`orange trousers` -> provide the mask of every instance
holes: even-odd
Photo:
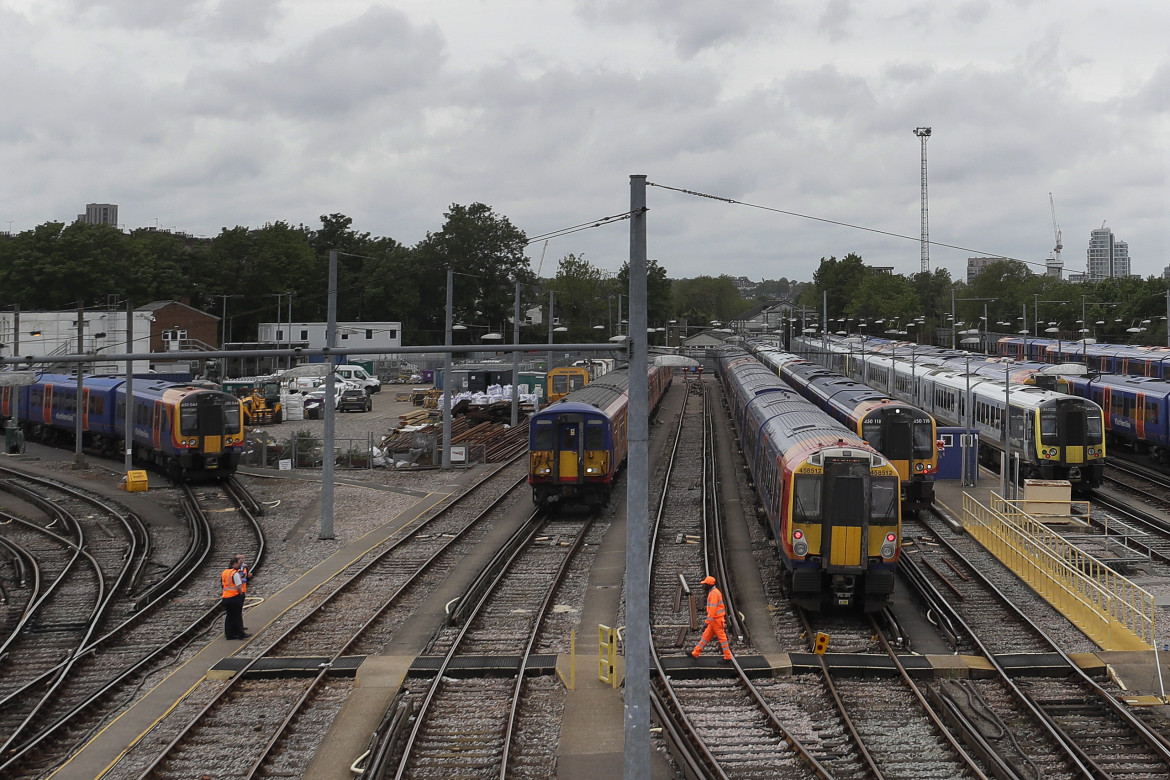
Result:
[[[694,649],[691,654],[693,657],[698,658],[706,645],[717,637],[725,660],[731,660],[732,658],[726,633],[724,620],[708,621],[701,639]]]

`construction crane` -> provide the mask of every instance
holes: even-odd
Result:
[[[1057,220],[1053,196],[1050,191],[1050,204],[1053,228],[1055,240],[1055,246],[1053,252],[1053,257],[1046,263],[1048,275],[1061,278],[1062,268],[1061,252],[1063,248],[1062,239],[1062,233]]]

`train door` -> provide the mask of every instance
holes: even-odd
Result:
[[[180,434],[184,437],[190,434],[197,436],[205,454],[214,455],[222,452],[225,423],[221,399],[209,393],[199,393],[194,396],[185,398],[180,405]]]
[[[1072,402],[1065,402],[1060,404],[1060,430],[1062,434],[1061,449],[1061,460],[1067,464],[1080,464],[1085,462],[1085,448],[1087,433],[1087,423],[1085,409],[1079,400]]]
[[[162,435],[165,416],[165,408],[162,400],[156,400],[154,404],[151,428],[153,449],[158,450],[162,449]]]
[[[1112,430],[1112,418],[1111,405],[1112,388],[1107,386],[1103,388],[1103,395],[1100,403],[1104,413],[1104,418],[1106,430]]]
[[[1143,442],[1146,438],[1145,428],[1146,414],[1146,396],[1140,392],[1136,394],[1136,406],[1134,416],[1135,426],[1138,439]]]
[[[89,388],[83,388],[82,397],[82,401],[76,413],[81,414],[82,416],[82,430],[90,430],[89,421],[89,404],[90,392]]]
[[[558,417],[556,425],[556,454],[557,462],[555,471],[558,481],[577,482],[584,478],[583,438],[582,432],[583,418],[579,415],[565,415]]]
[[[42,422],[48,424],[52,422],[53,395],[54,385],[50,384],[46,384],[44,388],[44,393],[42,399]]]
[[[824,524],[822,538],[828,549],[821,550],[829,572],[860,570],[865,562],[864,541],[867,535],[869,458],[831,458],[825,458],[822,485],[822,500]]]

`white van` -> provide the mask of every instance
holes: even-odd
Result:
[[[381,388],[381,383],[379,379],[368,374],[364,368],[358,365],[345,364],[336,367],[335,372],[347,381],[371,394],[379,392]]]

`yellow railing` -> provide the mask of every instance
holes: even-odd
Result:
[[[963,523],[968,532],[1104,650],[1149,650],[1155,642],[1155,610],[1153,596],[1091,555],[1073,545],[1038,520],[1019,509],[1016,502],[1008,502],[995,493],[991,494],[991,509],[985,506],[964,492]]]

